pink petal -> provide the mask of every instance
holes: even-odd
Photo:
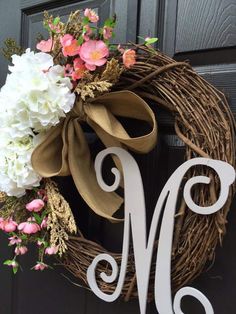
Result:
[[[26,205],[26,209],[32,212],[32,211],[37,212],[41,211],[41,209],[45,206],[45,202],[44,204],[43,200],[39,199],[36,199],[32,201]]]
[[[43,40],[36,45],[36,48],[39,50],[43,52],[49,52],[51,51],[53,47],[53,43],[52,38],[49,38],[47,41]]]
[[[69,34],[65,34],[64,36],[60,38],[60,43],[63,45],[61,46],[70,45],[72,41],[74,38],[73,36]]]
[[[97,66],[101,66],[104,65],[107,61],[107,59],[106,58],[102,58],[102,59],[97,60],[93,63]]]
[[[96,70],[96,66],[94,65],[90,65],[92,64],[85,63],[86,68],[91,71],[92,71]]]

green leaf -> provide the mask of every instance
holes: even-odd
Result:
[[[46,248],[50,246],[50,244],[46,241],[44,241],[44,247]]]
[[[150,38],[147,40],[145,40],[145,45],[149,45],[154,43],[158,41],[158,38]]]
[[[77,41],[78,45],[82,45],[84,40],[82,34]]]
[[[83,24],[86,25],[89,23],[89,18],[88,17],[84,17],[82,21]]]
[[[105,21],[104,26],[105,26],[109,27],[114,28],[116,24],[115,20],[113,18],[109,18]]]
[[[19,237],[23,240],[27,240],[28,236],[27,238],[27,235],[23,234]]]
[[[141,36],[137,36],[138,38],[143,40],[144,42],[145,40],[146,39]]]
[[[61,18],[57,17],[53,20],[53,25],[57,25],[60,21],[60,19]]]
[[[6,265],[11,265],[12,264],[12,260],[6,260],[6,262],[5,260],[3,264]]]
[[[40,215],[36,214],[38,213],[33,212],[33,215],[37,223],[40,225],[42,221],[42,217],[41,219]]]
[[[48,211],[46,210],[44,211],[43,212],[41,216],[42,221],[48,213]]]
[[[109,50],[112,51],[116,51],[117,49],[117,45],[111,44],[109,46]]]
[[[13,270],[12,268],[14,275],[16,274],[18,270],[18,265],[17,267],[13,267]]]

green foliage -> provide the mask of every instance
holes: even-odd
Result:
[[[85,25],[89,24],[89,18],[88,17],[84,17],[82,21],[83,24]]]
[[[82,34],[78,39],[77,41],[78,45],[82,45],[82,44],[84,40]]]
[[[8,266],[12,266],[12,271],[13,271],[14,274],[16,274],[18,270],[19,266],[18,261],[17,263],[14,259],[12,260],[6,260],[3,264]],[[13,261],[15,264],[15,266],[13,266],[12,265]]]
[[[105,24],[104,22],[104,26],[110,27],[113,28],[116,26],[116,15],[115,15],[111,18],[106,19]]]
[[[140,36],[138,36],[138,38],[144,41],[144,45],[148,47],[148,46],[157,42],[158,40],[158,38],[154,37],[150,37],[144,38]]]
[[[5,260],[3,264],[8,266],[12,264],[12,260],[6,260],[6,262]]]
[[[13,54],[19,55],[23,54],[25,50],[20,46],[19,46],[13,38],[7,38],[4,42],[5,47],[2,47],[0,50],[0,51],[5,58],[10,61]]]
[[[145,39],[145,45],[148,45],[153,44],[158,41],[158,38],[154,38],[156,37],[152,38]]]
[[[16,274],[18,270],[18,266],[16,267],[14,267],[12,268],[14,275]]]
[[[33,216],[34,216],[36,222],[38,222],[36,223],[40,225],[42,222],[42,217],[41,219],[40,215],[36,214],[38,213],[33,212]]]
[[[54,17],[53,24],[54,25],[56,26],[60,21],[60,17],[56,17],[55,19]]]

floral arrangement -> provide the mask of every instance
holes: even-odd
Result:
[[[83,12],[77,11],[71,14],[67,22],[63,23],[59,17],[54,18],[45,11],[44,24],[49,33],[49,38],[45,40],[41,38],[37,45],[38,52],[20,48],[10,39],[5,42],[4,55],[12,61],[5,83],[0,92],[0,186],[2,206],[0,210],[0,228],[8,235],[9,245],[15,247],[13,259],[7,260],[4,264],[12,267],[15,274],[19,267],[18,256],[27,253],[29,243],[36,243],[39,251],[39,258],[33,269],[42,270],[49,267],[45,261],[45,256],[55,254],[61,256],[67,249],[66,241],[70,233],[76,233],[76,224],[69,206],[63,197],[58,192],[56,184],[49,179],[45,179],[33,168],[31,160],[32,154],[37,145],[47,136],[47,131],[61,122],[72,109],[78,97],[84,101],[88,98],[94,98],[110,91],[111,87],[118,81],[121,73],[135,64],[136,60],[136,52],[132,49],[125,49],[118,45],[114,45],[109,42],[114,36],[114,29],[116,22],[116,17],[107,19],[102,27],[96,27],[100,17],[91,9],[87,9]],[[151,38],[147,38],[145,44],[149,45],[156,41]]]
[[[114,192],[107,193],[98,185],[88,143],[82,126],[87,123],[97,135],[105,147],[122,147],[138,153],[147,153],[156,145],[157,127],[155,116],[145,100],[150,100],[153,105],[161,106],[174,116],[176,134],[186,145],[186,160],[198,156],[224,160],[235,167],[235,126],[234,119],[224,95],[195,72],[187,62],[177,62],[151,46],[158,38],[143,38],[143,44],[113,45],[110,40],[115,36],[114,32],[116,16],[106,20],[104,25],[100,26],[99,16],[92,9],[87,9],[83,12],[73,12],[65,23],[45,12],[44,25],[49,32],[49,38],[39,38],[37,45],[38,52],[22,49],[11,39],[6,40],[2,52],[12,63],[6,81],[0,92],[0,201],[0,227],[9,238],[9,245],[14,247],[14,257],[4,262],[16,273],[20,266],[18,257],[27,253],[30,243],[36,244],[38,251],[38,260],[32,269],[42,270],[50,267],[46,259],[48,255],[55,255],[61,258],[62,265],[87,286],[87,271],[97,254],[107,251],[96,242],[86,239],[77,227],[70,207],[51,177],[71,175],[78,191],[91,210],[110,221],[121,221],[113,215],[123,203],[122,180],[118,193]],[[207,260],[211,261],[217,245],[226,229],[226,218],[235,190],[235,185],[231,189],[227,203],[217,215],[197,215],[189,210],[182,196],[179,208],[176,212],[173,239],[172,264],[172,286],[178,289],[201,273]],[[214,173],[206,171],[205,175],[213,180],[210,189],[203,185],[198,186],[194,198],[195,203],[204,206],[215,202],[215,196],[220,189],[220,182]],[[126,300],[137,296],[136,274],[131,250],[129,257],[127,271],[122,293]],[[117,117],[134,118],[139,123],[149,124],[148,131],[133,137]],[[104,283],[100,275],[99,283],[105,292],[114,293],[117,283]],[[98,273],[107,272],[107,264],[100,263]],[[202,174],[202,169],[193,169],[188,176]],[[114,253],[115,260],[119,264],[122,258],[120,254]],[[119,161],[112,156],[115,166],[121,171]],[[150,287],[151,289],[156,278],[153,272]],[[196,248],[196,243],[206,243],[200,246]],[[206,230],[196,234],[196,230]],[[151,291],[150,299],[154,299]]]

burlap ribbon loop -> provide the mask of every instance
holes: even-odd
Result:
[[[74,108],[61,123],[48,131],[42,143],[37,146],[32,155],[31,159],[34,170],[44,177],[61,176],[72,175],[73,179],[78,191],[86,202],[95,213],[112,221],[120,221],[112,216],[122,204],[123,200],[118,194],[104,192],[99,186],[97,182],[93,163],[90,157],[90,153],[86,138],[80,124],[82,120],[87,122],[93,129],[106,147],[114,146],[127,148],[140,153],[145,153],[151,150],[155,146],[157,135],[157,127],[154,114],[145,101],[133,92],[128,91],[110,92],[87,103],[77,102]],[[117,119],[116,116],[131,118],[140,120],[148,123],[151,127],[151,132],[138,137],[130,137],[122,125]]]

